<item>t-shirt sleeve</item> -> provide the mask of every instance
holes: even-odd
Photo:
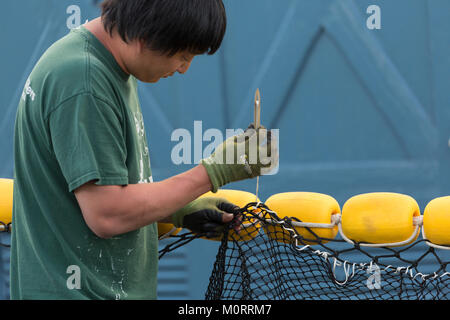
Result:
[[[66,101],[49,114],[48,122],[53,150],[63,175],[67,182],[70,193],[88,181],[95,180],[97,185],[128,185],[128,170],[126,164],[127,150],[123,127],[123,115],[119,108],[95,97],[91,94],[80,94]]]

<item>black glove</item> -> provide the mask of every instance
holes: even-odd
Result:
[[[189,229],[195,233],[205,234],[207,238],[212,238],[220,236],[224,229],[224,226],[230,222],[233,218],[226,216],[224,220],[224,215],[231,214],[236,214],[239,207],[229,202],[225,199],[216,197],[203,197],[195,200],[173,214],[172,219],[173,224],[177,227],[184,227]]]

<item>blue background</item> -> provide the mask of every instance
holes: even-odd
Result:
[[[261,177],[259,197],[263,200],[273,194],[288,191],[308,191],[324,193],[335,197],[342,206],[347,199],[359,193],[380,191],[397,192],[411,195],[417,200],[422,211],[428,202],[436,197],[450,194],[450,91],[448,87],[450,76],[450,1],[446,0],[224,0],[228,17],[228,28],[223,45],[215,56],[202,56],[195,59],[188,73],[164,80],[155,85],[141,83],[139,90],[149,144],[154,179],[158,181],[189,169],[192,165],[173,165],[170,152],[177,142],[171,141],[171,133],[178,128],[185,128],[193,134],[194,120],[202,120],[203,132],[209,128],[245,128],[253,119],[253,98],[256,88],[260,88],[262,96],[262,122],[267,128],[280,128],[280,168],[277,175]],[[40,56],[52,43],[68,33],[72,12],[65,11],[71,5],[79,5],[82,23],[98,16],[100,12],[94,1],[41,0],[5,0],[0,3],[0,36],[2,40],[0,84],[0,177],[13,178],[13,159],[12,148],[14,119],[19,98],[28,75]],[[219,243],[203,240],[197,240],[162,259],[160,265],[158,296],[162,299],[203,299]],[[9,249],[0,248],[0,298],[8,298]],[[369,30],[366,26],[367,6],[375,4],[381,7],[381,30]],[[255,180],[227,185],[231,188],[255,192]],[[8,235],[2,234],[0,242],[9,242]]]

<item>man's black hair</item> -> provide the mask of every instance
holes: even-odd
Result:
[[[102,12],[102,20],[105,30],[111,35],[115,29],[125,42],[136,40],[144,41],[149,48],[171,56],[181,51],[188,51],[193,54],[200,54],[207,53],[212,56],[219,48],[225,33],[227,20],[224,6],[221,0],[106,0],[101,4]]]

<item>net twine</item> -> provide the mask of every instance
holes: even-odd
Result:
[[[383,247],[379,248],[366,247],[367,243],[349,242],[343,239],[330,239],[318,237],[311,228],[314,224],[305,223],[295,218],[286,217],[282,219],[262,202],[253,202],[240,209],[233,220],[224,230],[206,295],[206,299],[335,299],[448,299],[450,295],[450,274],[448,270],[450,261],[442,258],[433,247],[427,246],[424,253],[413,259],[404,256],[415,247],[428,242],[424,238],[402,248]],[[176,237],[176,241],[160,251],[160,257],[190,241],[206,235],[187,233]],[[382,276],[383,287],[376,290],[368,289],[370,276],[378,271]],[[425,264],[433,257],[437,266],[436,271],[424,273],[419,268],[421,264]],[[358,252],[365,262],[349,262],[344,256],[353,251]],[[230,239],[229,235],[240,216],[242,220],[242,228],[240,234],[236,234]],[[260,224],[259,232],[248,240],[248,227]],[[300,225],[312,235],[306,239],[295,230]],[[282,231],[269,232],[267,226],[281,226]],[[332,246],[336,243],[347,244],[349,248],[337,249]],[[398,261],[405,265],[395,265],[391,263],[384,263],[385,259]],[[368,250],[382,250],[384,254],[374,254]]]

